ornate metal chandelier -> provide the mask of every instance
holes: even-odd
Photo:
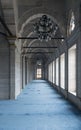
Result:
[[[34,28],[34,32],[37,36],[40,41],[44,41],[42,40],[48,41],[52,39],[55,35],[57,30],[58,30],[58,26],[49,18],[48,19],[47,15],[43,15],[39,20],[40,21],[36,22],[33,26]]]

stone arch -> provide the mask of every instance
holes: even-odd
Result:
[[[40,17],[44,14],[48,15],[59,27],[61,32],[63,33],[64,30],[63,29],[59,20],[59,14],[58,14],[52,10],[51,9],[47,9],[42,7],[39,8],[37,7],[35,8],[34,8],[28,11],[23,14],[22,18],[19,19],[18,25],[18,29],[19,35],[21,35],[25,27],[28,23],[34,19],[37,19],[35,18]]]

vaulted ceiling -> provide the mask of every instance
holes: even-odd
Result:
[[[65,37],[66,35],[66,7],[65,0],[45,0],[1,0],[1,3],[5,22],[7,26],[11,32],[13,36],[18,37],[24,37],[33,36],[33,25],[41,16],[45,14],[49,17],[58,25],[60,32],[61,35]],[[52,40],[48,42],[42,41],[44,42],[41,42],[37,39],[29,39],[31,40],[23,39],[18,40],[9,38],[10,42],[15,42],[14,40],[16,40],[16,43],[17,47],[21,49],[19,50],[24,53],[28,58],[31,58],[40,57],[45,60],[45,59],[50,58],[48,57],[54,54],[49,52],[53,52],[55,53],[56,48],[53,47],[57,47],[58,48],[62,41],[57,39],[56,40]],[[27,52],[33,52],[28,54],[27,53]],[[32,47],[30,48],[24,48],[26,47]],[[40,53],[37,53],[38,52]]]

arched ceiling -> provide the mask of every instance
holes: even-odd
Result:
[[[27,1],[25,1],[25,3],[20,0],[17,0],[18,9],[20,10],[20,6],[22,10],[22,11],[18,12],[18,24],[17,22],[18,26],[17,25],[18,32],[18,36],[22,37],[26,36],[27,37],[31,36],[34,37],[33,28],[33,24],[37,22],[42,16],[42,15],[46,14],[55,24],[57,24],[59,29],[56,34],[58,36],[56,37],[61,37],[62,35],[65,36],[65,27],[64,22],[65,22],[63,18],[64,12],[65,11],[64,6],[64,1],[60,2],[60,0],[51,0],[49,3],[49,0],[43,0],[40,2],[39,0],[35,0],[33,3],[33,0]],[[46,42],[45,41],[41,42],[37,39],[33,39],[29,40],[25,39],[23,40],[21,40],[21,48],[23,53],[29,58],[33,59],[37,57],[38,59],[38,56],[42,58],[44,61],[44,59],[48,59],[52,57],[55,53],[56,48],[50,48],[53,47],[59,47],[58,45],[62,42],[59,40],[58,39]],[[20,15],[20,12],[21,12],[22,15]],[[24,8],[25,7],[25,10],[23,10]],[[26,9],[26,7],[27,7],[29,8]],[[30,47],[31,47],[31,48],[27,48]],[[32,47],[37,47],[35,48]],[[43,47],[45,48],[42,48]]]
[[[33,57],[31,56],[33,55],[28,52],[30,51],[35,54],[34,55],[36,58],[37,53],[34,52],[39,52],[41,52],[38,54],[42,55],[40,54],[43,53],[43,57],[44,56],[49,58],[45,58],[48,59],[52,56],[50,55],[53,55],[55,52],[55,48],[49,48],[52,47],[58,47],[58,46],[60,42],[58,39],[49,41],[48,42],[42,41],[42,42],[37,39],[30,39],[30,40],[25,39],[20,42],[22,42],[21,49],[22,47],[22,51],[25,55],[26,54],[27,57],[30,57],[28,56]],[[24,36],[27,37],[35,37],[35,35],[33,31],[33,24],[37,22],[39,18],[40,19],[42,16],[43,15],[45,14],[36,14],[32,16],[31,16],[27,19],[26,20],[23,24],[20,25],[22,25],[19,31],[19,36],[24,37]],[[62,37],[63,35],[61,28],[60,29],[59,25],[57,25],[56,20],[52,17],[54,16],[51,16],[47,14],[46,14],[58,27],[58,29],[55,36],[58,37]],[[33,48],[32,48],[33,47],[31,46],[35,47],[37,48],[36,49]],[[40,47],[40,50],[40,51],[39,50],[39,48],[38,48],[36,47],[39,47]],[[33,49],[27,48],[29,47],[30,47]],[[42,52],[44,52],[46,53],[44,53]]]
[[[54,23],[58,25],[58,30],[56,34],[57,37],[64,36],[65,38],[66,34],[66,17],[65,4],[65,0],[46,0],[13,0],[13,3],[11,0],[7,0],[6,4],[5,5],[5,0],[1,0],[2,4],[3,7],[7,7],[5,6],[7,5],[12,7],[12,11],[14,15],[14,19],[16,20],[13,20],[15,26],[16,34],[17,37],[24,37],[34,36],[33,29],[33,25],[42,15],[46,14]],[[31,39],[29,40],[25,39],[21,40],[21,39],[16,41],[18,49],[19,47],[22,53],[23,52],[28,58],[35,59],[33,58],[38,59],[39,56],[44,62],[46,58],[46,60],[53,56],[54,54],[55,56],[55,51],[57,49],[53,47],[55,47],[59,48],[60,43],[61,45],[61,40],[55,39],[54,41],[54,39],[50,41],[46,42],[45,41],[41,42],[37,39]],[[15,29],[12,29],[12,33],[13,31]],[[6,11],[5,9],[5,13],[6,15]],[[6,16],[5,19],[6,21]],[[28,48],[23,48],[26,47]],[[32,48],[29,48],[30,47]]]

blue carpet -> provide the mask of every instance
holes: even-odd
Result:
[[[0,101],[0,130],[81,130],[81,113],[77,108],[67,101],[52,88],[46,81],[40,80],[35,80],[28,84],[27,86],[23,91],[18,97],[17,100],[4,101]]]

